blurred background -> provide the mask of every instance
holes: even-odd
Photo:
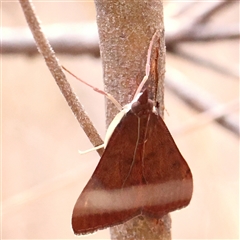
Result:
[[[165,28],[167,45],[165,107],[167,111],[165,121],[177,144],[192,171],[194,179],[194,191],[192,201],[187,208],[171,213],[172,221],[172,239],[238,239],[239,234],[239,87],[239,1],[214,5],[214,2],[165,2]],[[99,160],[99,155],[95,152],[84,155],[79,155],[78,150],[85,150],[92,147],[60,92],[43,59],[36,51],[22,11],[18,2],[7,2],[1,1],[2,53],[1,57],[2,111],[2,239],[109,239],[109,229],[99,231],[91,235],[75,237],[71,228],[72,209],[81,191],[89,179]],[[103,89],[101,60],[98,55],[97,44],[97,31],[95,25],[96,12],[93,1],[55,2],[50,1],[34,2],[36,12],[51,43],[56,45],[57,56],[62,64],[75,74],[98,88]],[[76,80],[68,76],[69,81],[103,139],[105,134],[105,114],[104,97]],[[76,32],[72,31],[76,24],[82,24],[81,43],[82,49],[77,49],[72,55],[70,49],[74,49],[76,40]],[[66,30],[69,35],[68,39],[61,35]],[[216,116],[223,116],[220,120],[215,121]]]

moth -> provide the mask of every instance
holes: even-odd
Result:
[[[120,224],[138,215],[145,215],[156,218],[160,218],[164,215],[170,212],[184,207],[188,205],[191,199],[193,190],[193,182],[191,170],[178,149],[167,127],[158,112],[153,101],[148,96],[148,90],[146,89],[140,92],[148,77],[149,72],[150,52],[155,34],[150,43],[146,68],[146,74],[132,102],[126,105],[116,117],[114,122],[109,126],[113,131],[111,134],[107,132],[108,138],[105,144],[105,150],[97,166],[90,179],[77,200],[73,210],[72,219],[72,227],[75,234],[88,234],[100,229]]]

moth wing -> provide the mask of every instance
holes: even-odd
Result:
[[[175,143],[164,122],[160,116],[152,112],[148,125],[148,130],[146,142],[143,155],[143,176],[146,182],[145,192],[142,193],[143,198],[143,212],[148,215],[152,215],[156,217],[160,217],[171,211],[187,206],[191,200],[193,189],[193,183],[191,171],[188,165],[182,156]]]
[[[137,118],[129,111],[122,119],[113,132],[110,138],[107,146],[91,178],[77,200],[73,211],[72,220],[72,226],[75,234],[84,234],[93,232],[97,230],[119,224],[139,214],[140,212],[140,207],[135,204],[137,188],[127,187],[135,183],[125,182],[127,178],[136,146],[137,132]]]

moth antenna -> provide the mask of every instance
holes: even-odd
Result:
[[[133,99],[135,99],[137,96],[141,91],[144,85],[148,79],[150,70],[150,60],[151,54],[153,43],[157,35],[157,31],[158,32],[157,30],[152,37],[151,41],[150,42],[148,50],[147,59],[145,70],[145,75],[142,80],[136,91]]]
[[[90,87],[95,91],[105,96],[111,101],[112,101],[115,106],[116,106],[119,111],[123,110],[122,109],[122,107],[114,97],[110,94],[102,90],[95,87],[81,79],[75,75],[63,66],[62,67],[63,69],[75,78],[86,85]]]

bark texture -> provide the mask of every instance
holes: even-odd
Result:
[[[104,78],[105,90],[116,98],[122,106],[130,102],[138,86],[145,74],[145,68],[149,44],[154,33],[158,30],[158,40],[154,42],[151,59],[151,73],[147,85],[151,95],[159,104],[159,112],[163,116],[164,105],[163,100],[165,64],[165,43],[164,38],[163,7],[162,2],[158,0],[111,0],[105,1],[99,0],[95,0],[97,12],[97,20],[100,42],[100,51],[102,59]],[[110,228],[112,239],[167,239],[171,239],[171,220],[168,214],[161,219],[157,219],[141,216],[132,219],[120,225]],[[111,102],[107,101],[107,125],[109,124],[118,111]]]

